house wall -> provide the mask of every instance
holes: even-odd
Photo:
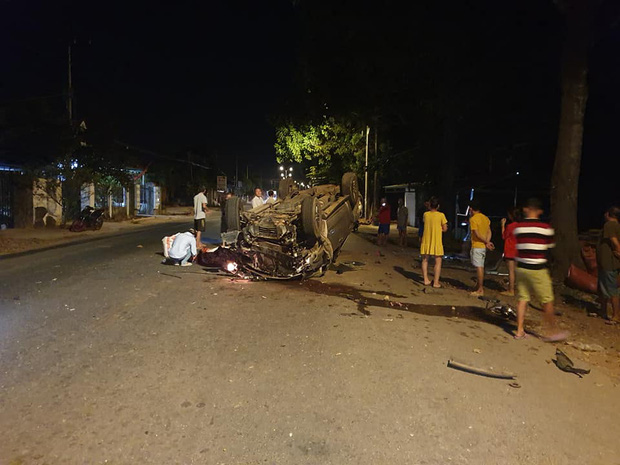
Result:
[[[49,227],[61,224],[62,220],[62,184],[40,178],[33,182],[32,194],[33,203],[32,220],[35,227],[47,226]]]

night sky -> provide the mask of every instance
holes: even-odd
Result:
[[[194,147],[205,147],[218,153],[218,164],[225,164],[237,156],[242,170],[246,163],[275,165],[273,145],[273,129],[268,122],[268,117],[286,93],[293,75],[295,40],[292,21],[292,3],[284,1],[256,2],[209,1],[205,2],[172,2],[157,6],[157,2],[32,2],[4,1],[1,6],[0,43],[3,68],[0,95],[1,102],[58,94],[67,86],[67,46],[73,43],[73,76],[77,118],[86,120],[90,128],[97,126],[112,127],[120,139],[132,144],[162,153]]]
[[[202,147],[218,156],[218,163],[231,176],[234,172],[234,159],[238,156],[240,171],[248,167],[267,177],[275,171],[274,132],[268,118],[282,108],[296,88],[304,30],[296,3],[290,0],[181,2],[90,2],[0,1],[0,54],[2,61],[0,104],[48,96],[62,103],[67,77],[67,46],[73,44],[73,73],[77,120],[85,120],[90,128],[104,128],[125,142],[160,153],[180,153],[192,147]],[[590,97],[586,116],[580,199],[581,209],[597,211],[584,225],[597,224],[600,209],[612,200],[620,200],[618,177],[620,167],[617,138],[620,119],[620,27],[616,21],[615,26],[598,30],[590,55]],[[516,4],[522,13],[509,27],[525,35],[516,38],[511,46],[521,62],[514,72],[526,70],[528,55],[533,57],[528,74],[529,99],[538,87],[542,108],[559,108],[559,57],[535,58],[531,51],[559,40],[561,22],[551,1],[522,2],[507,2],[505,8],[495,2],[495,11],[476,18],[478,26],[511,19]],[[390,19],[390,1],[376,15],[382,22],[373,22],[372,8],[380,8],[380,2],[363,3],[351,10],[351,21],[359,20],[364,3],[369,9],[369,31],[380,37],[394,27],[409,27],[404,17]],[[552,161],[556,131],[540,126],[548,143],[539,147]],[[434,20],[450,35],[450,22],[461,19],[442,15]],[[520,102],[518,78],[504,96]],[[511,136],[509,131],[488,135],[501,141]],[[617,13],[616,2],[608,1],[610,19]],[[318,28],[311,32],[320,38],[323,33],[319,14]],[[479,98],[500,101],[501,95],[491,94]],[[536,30],[524,31],[522,24],[537,24]],[[505,70],[510,73],[510,60],[505,60]],[[509,120],[510,107],[506,108],[505,120]]]

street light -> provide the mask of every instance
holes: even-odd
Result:
[[[283,171],[284,169],[285,168],[281,165],[279,168],[280,171]]]

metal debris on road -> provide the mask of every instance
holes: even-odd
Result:
[[[558,368],[563,371],[575,374],[581,378],[583,378],[582,375],[590,373],[590,370],[583,369],[575,367],[573,361],[563,352],[559,349],[556,349],[556,359],[553,361]]]
[[[496,373],[491,371],[478,368],[450,359],[447,364],[448,367],[452,368],[469,373],[492,378],[505,379],[515,379],[517,375],[513,375],[504,373]]]

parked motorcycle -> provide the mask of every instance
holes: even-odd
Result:
[[[87,205],[81,212],[78,217],[74,221],[69,229],[73,232],[81,232],[87,229],[98,230],[102,227],[104,219],[104,208],[96,209]]]

